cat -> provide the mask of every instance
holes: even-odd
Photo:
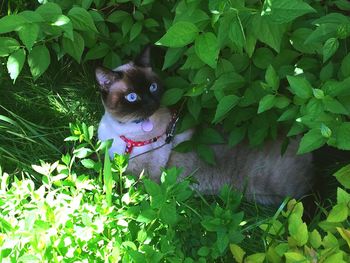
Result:
[[[109,139],[114,139],[108,154],[112,159],[115,153],[120,154],[128,153],[130,157],[128,170],[134,174],[139,174],[146,170],[150,178],[156,181],[160,181],[161,168],[176,166],[183,168],[182,178],[192,174],[198,182],[193,187],[205,194],[217,194],[223,185],[227,184],[240,191],[244,190],[246,198],[265,205],[278,204],[287,196],[298,198],[307,192],[312,184],[312,154],[296,155],[299,142],[297,139],[291,141],[285,153],[281,156],[282,138],[266,143],[263,149],[251,149],[246,141],[233,148],[223,145],[212,145],[217,159],[217,166],[211,166],[204,162],[194,152],[180,153],[171,150],[177,145],[192,138],[194,131],[191,129],[176,135],[169,141],[171,134],[167,133],[174,119],[169,109],[161,106],[160,101],[164,88],[158,76],[153,72],[150,61],[150,48],[146,48],[136,59],[113,70],[109,70],[101,67],[96,69],[96,78],[98,82],[105,111],[98,128],[98,138],[103,141]]]

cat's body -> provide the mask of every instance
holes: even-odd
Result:
[[[245,142],[233,148],[223,145],[213,145],[217,162],[217,166],[211,166],[200,160],[196,153],[192,152],[186,153],[178,153],[171,150],[179,143],[190,139],[193,133],[192,129],[176,136],[169,144],[165,144],[166,130],[172,118],[170,112],[167,108],[160,108],[159,104],[162,88],[158,79],[149,66],[149,52],[147,51],[135,62],[129,63],[117,68],[114,72],[103,69],[97,69],[96,74],[99,83],[106,112],[100,123],[98,134],[100,140],[114,139],[110,152],[111,158],[115,153],[122,154],[126,152],[126,142],[122,137],[135,142],[147,141],[153,138],[158,138],[154,142],[141,146],[134,146],[130,152],[129,171],[135,174],[139,174],[144,170],[152,179],[159,181],[161,173],[161,168],[176,166],[184,168],[182,176],[193,175],[199,183],[193,186],[203,193],[216,194],[224,184],[228,184],[239,190],[244,190],[247,198],[265,204],[275,204],[281,201],[285,196],[300,197],[311,187],[312,171],[312,156],[308,154],[300,156],[296,155],[298,140],[292,140],[285,153],[281,155],[282,140],[277,140],[266,144],[263,149],[252,149]]]

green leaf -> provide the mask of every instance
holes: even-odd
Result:
[[[93,169],[96,163],[91,159],[82,159],[81,162],[84,167],[89,169]]]
[[[164,205],[165,206],[161,207],[159,216],[162,221],[166,224],[171,225],[175,225],[177,221],[178,215],[177,217],[175,201],[172,201],[172,202],[164,204]]]
[[[68,12],[68,16],[71,20],[73,24],[73,28],[78,30],[85,31],[92,31],[98,33],[98,31],[91,16],[89,12],[83,8],[79,7],[74,7]]]
[[[312,247],[316,249],[320,247],[322,244],[322,239],[320,234],[319,233],[315,228],[309,235],[309,241]]]
[[[28,62],[32,76],[33,76],[34,80],[37,80],[47,69],[50,64],[50,55],[49,51],[44,44],[39,46],[35,46],[32,50],[30,54],[28,56]]]
[[[268,85],[275,91],[278,90],[279,86],[279,78],[275,70],[272,66],[273,65],[269,65],[266,71],[265,76],[265,80]]]
[[[213,123],[215,123],[221,120],[233,107],[237,105],[240,99],[240,98],[234,95],[230,95],[223,97],[219,102],[217,106],[215,116],[212,122]]]
[[[290,85],[290,88],[293,93],[299,97],[303,99],[307,99],[312,97],[312,87],[310,83],[303,77],[291,76],[287,76],[287,79]]]
[[[210,32],[199,35],[196,39],[195,42],[195,51],[198,57],[205,63],[214,69],[216,68],[219,51],[219,47],[217,43],[217,39],[215,35]]]
[[[40,29],[38,25],[36,24],[26,24],[20,29],[18,33],[19,37],[22,42],[26,47],[28,51],[32,51],[31,50],[34,44],[38,37]]]
[[[168,106],[176,103],[181,99],[183,94],[184,94],[184,90],[179,88],[171,88],[173,89],[166,90],[163,96],[162,95],[161,103]]]
[[[321,132],[322,136],[324,136],[326,138],[330,138],[332,136],[332,132],[330,128],[324,124],[322,122],[321,127]]]
[[[346,191],[339,187],[337,189],[337,202],[338,204],[343,203],[344,203],[348,204],[350,201],[350,194],[346,192]]]
[[[286,252],[284,255],[286,259],[286,263],[290,263],[303,262],[307,262],[307,259],[299,252],[300,253],[296,252]]]
[[[23,67],[26,56],[26,53],[24,49],[19,49],[13,53],[8,57],[7,66],[8,71],[12,80],[16,81],[17,78]]]
[[[18,30],[24,25],[29,22],[26,19],[19,15],[7,15],[9,16],[5,16],[0,19],[0,34],[8,33],[12,31],[16,31]]]
[[[193,98],[189,98],[187,102],[187,106],[188,110],[194,118],[194,119],[198,120],[199,115],[202,107],[201,108],[201,103],[200,99],[196,97],[191,97]]]
[[[278,119],[277,121],[283,121],[290,120],[296,117],[296,116],[298,112],[298,108],[294,107],[287,109]]]
[[[298,246],[302,246],[306,244],[308,240],[308,233],[306,224],[302,222],[302,221],[298,214],[292,213],[288,220],[288,229],[290,234],[297,243]]]
[[[20,45],[17,40],[13,39],[14,38],[4,37],[0,37],[0,57],[4,57],[7,56],[13,52],[19,49],[20,47]]]
[[[99,59],[100,58],[105,57],[110,50],[110,48],[106,43],[102,42],[96,45],[87,52],[84,60],[86,61],[91,60]]]
[[[73,25],[71,21],[67,16],[63,15],[59,15],[51,25],[56,26],[64,31],[64,36],[72,40],[74,39],[73,30]]]
[[[76,60],[79,64],[80,63],[82,54],[84,50],[84,40],[80,34],[76,32],[74,32],[74,41],[71,40],[65,37],[62,38],[62,42],[63,50]]]
[[[120,58],[115,52],[111,51],[104,57],[103,63],[103,67],[104,66],[110,69],[114,69],[119,65],[122,63]]]
[[[201,130],[197,138],[195,139],[197,140],[201,143],[206,144],[220,144],[225,142],[225,141],[221,134],[216,130],[212,128],[206,128],[202,130]]]
[[[325,111],[326,110],[330,112],[338,114],[342,114],[346,115],[349,113],[348,111],[340,102],[333,98],[329,96],[325,96],[322,101],[325,107]]]
[[[275,24],[269,21],[269,19],[265,16],[260,16],[260,14],[255,14],[250,24],[252,32],[257,39],[266,44],[272,48],[276,51],[279,52],[283,36],[286,30],[286,25],[282,24]]]
[[[130,30],[130,41],[134,40],[141,32],[142,30],[142,24],[141,22],[137,22],[134,24],[133,25]]]
[[[160,45],[161,45],[169,47],[182,47],[187,45],[193,42],[197,36],[199,31],[197,27],[192,23],[183,21],[181,21],[176,23],[169,28],[164,36],[155,44]]]
[[[229,135],[229,139],[228,143],[230,147],[232,147],[236,145],[241,142],[244,138],[246,133],[246,127],[242,126],[244,127],[238,127],[233,129]]]
[[[303,136],[300,143],[299,148],[297,153],[299,154],[303,154],[314,150],[319,148],[324,145],[327,139],[326,138],[322,136],[320,129],[312,129]]]
[[[350,53],[346,55],[342,61],[340,70],[343,76],[345,77],[349,77],[350,75]]]
[[[197,146],[196,144],[196,151],[201,159],[208,163],[208,164],[215,165],[216,163],[215,159],[215,155],[214,151],[210,146],[202,144],[198,144]]]
[[[337,50],[339,46],[339,42],[338,39],[334,38],[331,38],[327,40],[323,46],[323,51],[322,49],[323,57],[323,63],[324,63],[331,57],[332,57]]]
[[[346,203],[341,203],[336,205],[331,209],[331,210],[327,218],[327,221],[333,223],[342,222],[346,220],[348,216],[348,208]]]
[[[316,12],[310,5],[301,0],[292,0],[294,1],[286,0],[270,0],[264,2],[263,10],[261,14],[262,16],[266,16],[271,22],[276,23],[288,23],[305,14],[310,13]]]
[[[39,6],[39,7],[34,11],[46,20],[44,21],[52,21],[58,17],[56,16],[62,15],[62,10],[60,6],[58,4],[49,2]]]
[[[166,52],[163,66],[162,70],[168,68],[174,64],[180,59],[183,54],[184,50],[183,48],[169,48]]]
[[[274,59],[274,55],[271,49],[263,47],[263,48],[257,48],[253,56],[253,62],[255,66],[261,69],[266,69],[271,63]]]
[[[350,150],[350,122],[345,122],[341,124],[336,130],[337,148],[344,150]]]
[[[114,12],[110,15],[109,14],[108,18],[105,20],[112,23],[118,24],[125,20],[126,18],[130,16],[128,12],[120,10],[118,10]]]
[[[341,185],[348,189],[350,189],[350,164],[347,165],[343,167],[334,174],[334,175],[338,181]]]
[[[233,256],[236,261],[236,262],[241,263],[243,262],[244,256],[246,254],[244,250],[237,245],[235,244],[230,244],[230,250]]]
[[[259,103],[258,111],[257,113],[259,114],[266,111],[270,109],[274,106],[276,97],[275,96],[275,95],[268,94],[261,99]]]

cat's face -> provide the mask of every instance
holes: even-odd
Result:
[[[160,106],[160,99],[163,92],[163,88],[157,76],[151,69],[149,61],[149,50],[145,50],[135,61],[121,66],[112,71],[107,69],[101,68],[96,68],[96,78],[100,87],[103,103],[106,110],[116,118],[119,122],[128,122],[146,119],[152,115]]]

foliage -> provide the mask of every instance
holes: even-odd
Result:
[[[3,173],[1,177],[0,207],[2,212],[0,216],[0,258],[2,262],[40,262],[45,261],[54,262],[84,260],[92,261],[123,262],[195,262],[230,257],[228,247],[230,243],[237,243],[243,239],[240,224],[243,218],[243,212],[237,212],[242,196],[224,188],[219,196],[220,200],[210,203],[194,198],[194,192],[189,186],[189,180],[178,183],[177,178],[180,171],[175,168],[164,171],[160,185],[146,178],[139,180],[132,176],[125,174],[127,159],[123,156],[116,155],[112,163],[107,155],[108,143],[92,144],[93,126],[88,127],[84,124],[71,125],[72,135],[67,140],[77,142],[72,153],[64,155],[60,161],[32,166],[35,171],[43,177],[41,187],[36,187],[33,181],[15,179],[11,184],[9,174]],[[98,156],[97,160],[89,158],[93,153]],[[99,157],[104,155],[108,158]]]
[[[0,19],[0,56],[6,59],[8,72],[13,80],[17,79],[26,61],[34,79],[38,79],[47,69],[54,59],[60,60],[67,55],[79,63],[100,59],[105,67],[113,68],[134,55],[146,44],[153,43],[167,47],[163,67],[170,77],[165,79],[168,89],[162,101],[167,105],[172,105],[182,100],[186,101],[187,111],[181,122],[181,130],[197,125],[203,127],[196,138],[205,136],[207,126],[221,122],[229,136],[229,145],[234,146],[247,137],[251,145],[257,146],[267,139],[276,137],[279,130],[287,130],[288,137],[304,134],[299,150],[299,154],[312,151],[326,144],[345,150],[350,150],[348,139],[350,126],[348,120],[350,107],[348,87],[350,76],[350,57],[347,51],[350,32],[350,20],[346,14],[350,9],[348,2],[343,0],[331,1],[264,1],[251,0],[225,1],[148,1],[134,0],[130,1],[68,0],[64,1],[46,1],[33,11],[20,11],[16,9],[13,13]],[[213,154],[203,141],[188,142],[177,150],[195,150],[210,163],[215,163]],[[218,143],[212,137],[211,143]]]
[[[177,179],[181,169],[173,168],[163,171],[160,185],[143,176],[139,179],[126,173],[127,157],[116,155],[111,163],[107,152],[110,142],[92,142],[94,131],[92,126],[77,123],[71,126],[71,135],[65,140],[75,142],[72,153],[63,155],[61,160],[52,163],[42,162],[38,165],[32,165],[33,170],[41,176],[41,183],[38,187],[31,179],[18,179],[0,171],[1,182],[0,193],[0,258],[2,262],[57,262],[94,261],[117,262],[231,262],[233,257],[237,262],[295,262],[299,260],[306,262],[349,262],[349,210],[350,194],[342,188],[338,188],[337,203],[328,211],[324,210],[326,217],[314,228],[302,221],[303,205],[295,200],[289,201],[285,210],[283,204],[274,215],[257,223],[245,220],[241,205],[241,195],[232,191],[227,187],[223,188],[217,200],[205,199],[192,190],[189,179],[179,182]],[[334,175],[345,188],[349,188],[350,168],[346,166]],[[254,229],[259,232],[260,245],[252,249],[251,238]],[[247,252],[241,246],[249,248]]]

